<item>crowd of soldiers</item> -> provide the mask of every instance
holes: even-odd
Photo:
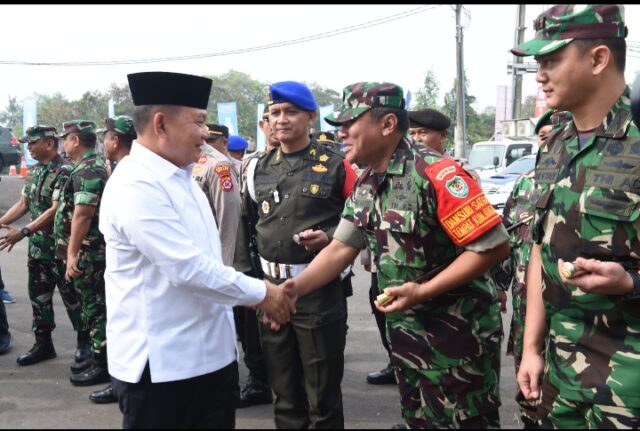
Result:
[[[501,318],[507,291],[511,288],[513,308],[508,351],[515,359],[519,403],[525,428],[640,428],[640,381],[635,370],[640,352],[639,195],[640,133],[632,121],[628,87],[624,80],[626,30],[623,5],[559,5],[546,10],[535,20],[536,38],[512,49],[516,56],[534,55],[539,65],[537,76],[550,108],[536,124],[539,146],[536,169],[519,178],[501,216],[484,197],[477,175],[463,161],[447,155],[444,146],[451,120],[434,109],[407,112],[403,88],[389,82],[359,82],[344,87],[341,106],[324,119],[337,131],[309,134],[319,108],[309,88],[300,82],[284,81],[269,85],[268,102],[259,125],[266,136],[266,149],[244,157],[248,142],[220,125],[195,121],[205,141],[188,171],[207,199],[205,220],[213,216],[221,265],[266,282],[264,301],[244,299],[228,287],[235,325],[250,377],[245,388],[232,394],[233,408],[273,403],[276,428],[345,428],[341,389],[347,328],[346,297],[351,294],[351,267],[360,252],[366,269],[371,272],[370,302],[390,364],[366,377],[370,384],[398,384],[403,420],[396,428],[500,428],[500,347],[503,334]],[[141,148],[139,134],[172,135],[162,126],[172,118],[155,105],[175,105],[195,110],[208,106],[201,90],[211,84],[201,78],[152,72],[129,78],[137,115],[107,118],[103,130],[87,119],[64,122],[61,135],[51,126],[40,125],[29,128],[22,140],[39,164],[29,172],[21,198],[0,220],[7,232],[0,238],[1,250],[29,236],[28,284],[36,343],[16,361],[27,366],[56,356],[51,334],[55,327],[51,298],[56,285],[78,337],[70,381],[80,387],[113,381],[113,386],[90,394],[93,402],[120,402],[125,427],[152,423],[131,392],[136,380],[124,380],[125,359],[107,356],[107,298],[119,286],[113,274],[105,293],[105,275],[121,269],[108,262],[110,248],[123,245],[105,234],[116,225],[112,209],[104,209],[110,220],[100,220],[102,196],[110,176],[133,148]],[[150,95],[145,80],[184,86],[186,95]],[[139,382],[159,385],[172,379],[154,380],[150,355]],[[177,426],[234,425],[235,421],[185,422],[180,419]],[[28,211],[32,220],[21,230],[9,226]],[[97,134],[104,133],[105,158],[95,152]],[[156,154],[170,154],[149,144]],[[66,159],[58,153],[61,139]]]

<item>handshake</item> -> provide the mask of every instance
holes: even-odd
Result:
[[[296,313],[295,304],[298,298],[298,289],[292,279],[288,279],[281,284],[277,285],[266,280],[264,280],[267,288],[265,297],[262,302],[254,306],[264,311],[262,319],[262,324],[270,324],[271,329],[275,330],[279,329],[281,325],[286,323],[291,319],[291,315]]]

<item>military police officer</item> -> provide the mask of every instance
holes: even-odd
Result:
[[[623,5],[558,5],[544,11],[535,21],[535,38],[511,50],[518,56],[534,55],[539,66],[536,78],[547,95],[547,107],[571,112],[574,118],[566,126],[553,131],[548,140],[548,151],[538,155],[535,179],[540,197],[536,202],[533,236],[535,242],[530,258],[523,355],[517,381],[526,398],[540,399],[539,379],[542,374],[542,403],[547,416],[541,425],[562,428],[638,428],[640,413],[640,379],[636,376],[640,362],[640,236],[638,228],[640,193],[640,132],[632,122],[630,110],[630,90],[625,82],[626,34]],[[547,344],[544,360],[539,352],[546,338]],[[564,262],[573,263],[565,269]]]
[[[60,134],[66,153],[75,163],[69,177],[60,190],[54,223],[54,232],[56,239],[56,257],[66,262],[66,277],[70,280],[80,299],[83,321],[90,331],[92,359],[85,367],[72,367],[71,383],[78,386],[85,386],[109,381],[106,362],[106,341],[105,337],[106,313],[104,292],[105,246],[104,238],[98,229],[98,218],[100,201],[108,177],[104,160],[95,153],[96,133],[96,126],[93,121],[83,120],[75,120],[63,123],[64,131]]]
[[[255,230],[260,262],[266,279],[276,282],[280,282],[301,272],[316,253],[328,243],[339,220],[339,215],[346,198],[351,193],[355,174],[339,153],[309,140],[309,128],[316,118],[318,106],[310,90],[303,84],[291,81],[272,84],[269,88],[269,123],[281,146],[258,160],[249,190],[244,199],[243,210]],[[261,342],[271,385],[276,394],[275,409],[276,428],[326,428],[339,429],[344,427],[341,386],[344,366],[345,326],[345,313],[340,279],[337,275],[323,283],[324,287],[301,299],[296,304],[297,312],[288,324],[276,331],[265,325],[261,325]]]
[[[76,363],[82,363],[90,358],[89,338],[86,326],[82,322],[79,298],[72,286],[65,281],[65,269],[62,261],[55,258],[55,240],[52,227],[54,215],[58,204],[55,200],[60,188],[69,177],[71,166],[58,153],[58,141],[55,128],[51,126],[39,125],[26,129],[26,135],[20,140],[26,143],[30,153],[39,163],[29,171],[20,200],[14,204],[0,220],[0,226],[9,230],[0,240],[0,250],[6,248],[10,251],[13,245],[25,237],[29,237],[28,258],[28,290],[33,312],[33,322],[32,329],[35,334],[36,342],[30,351],[17,358],[18,365],[31,365],[46,359],[56,358],[56,353],[52,342],[51,333],[55,327],[52,298],[56,284],[74,329],[78,334],[78,346],[75,356]],[[32,221],[20,230],[8,226],[29,211]]]
[[[397,369],[403,417],[410,428],[499,427],[499,387],[501,320],[495,286],[486,275],[487,270],[508,255],[508,238],[499,216],[493,209],[476,182],[452,159],[443,157],[432,149],[404,137],[409,125],[402,88],[392,83],[361,82],[344,87],[342,107],[325,118],[329,123],[339,127],[348,162],[365,163],[369,166],[361,175],[351,196],[347,202],[333,240],[294,281],[299,290],[299,302],[351,262],[367,245],[371,248],[377,268],[379,287],[393,301],[384,306],[376,301],[377,308],[387,314],[387,329],[393,364]]]

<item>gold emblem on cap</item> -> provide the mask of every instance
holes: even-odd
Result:
[[[320,162],[326,162],[329,158],[330,157],[325,154],[324,154],[320,156],[319,159]]]
[[[270,206],[268,201],[264,200],[262,204],[262,210],[264,214],[268,214],[270,210]]]
[[[317,184],[311,184],[310,187],[310,192],[313,194],[317,194],[319,190],[319,185]]]
[[[325,166],[321,164],[317,164],[312,167],[312,169],[313,171],[319,173],[323,173],[328,171],[328,168]]]

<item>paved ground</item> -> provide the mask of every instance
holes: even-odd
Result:
[[[22,368],[16,364],[16,357],[31,348],[34,340],[31,330],[31,308],[27,296],[26,241],[21,241],[11,253],[0,252],[0,266],[7,289],[17,298],[17,303],[6,305],[10,327],[14,340],[13,348],[5,355],[0,356],[0,428],[12,429],[19,428],[121,428],[121,415],[116,404],[96,405],[88,400],[88,393],[105,385],[81,388],[72,386],[68,379],[75,346],[75,335],[58,294],[54,296],[57,327],[53,335],[58,358]],[[346,429],[385,429],[401,421],[398,392],[395,386],[374,386],[366,383],[365,374],[386,366],[386,358],[368,302],[369,274],[357,265],[354,280],[354,296],[349,299],[349,327],[345,356],[345,372],[342,384]],[[522,428],[516,417],[516,406],[513,400],[516,386],[512,358],[503,356],[501,387],[503,405],[501,411],[503,428]],[[268,405],[237,410],[237,429],[274,429],[272,406]],[[0,184],[0,215],[4,212],[17,197],[20,180],[5,176]],[[241,362],[240,371],[241,385],[246,381],[246,369]],[[511,311],[502,317],[506,324]]]

